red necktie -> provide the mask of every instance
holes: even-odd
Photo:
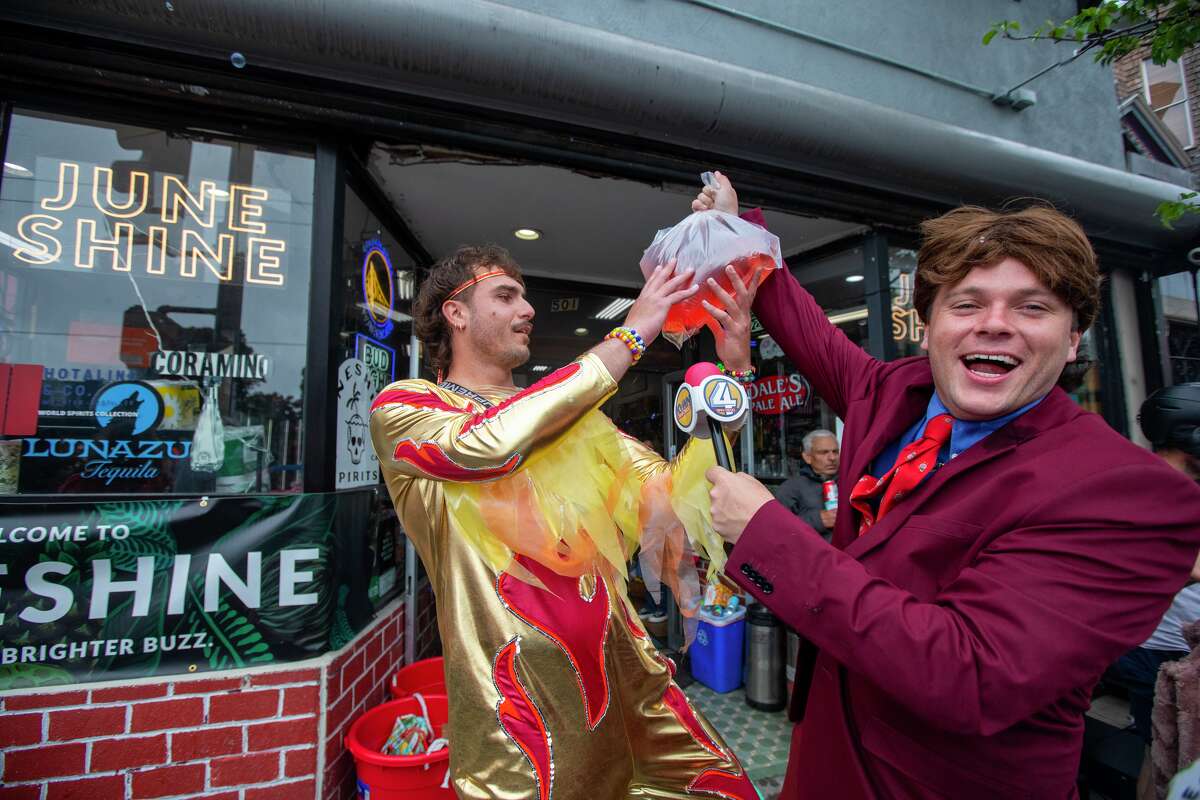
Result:
[[[895,463],[889,471],[877,479],[869,474],[862,476],[850,493],[850,505],[862,514],[858,535],[863,535],[873,524],[884,516],[899,500],[908,495],[935,470],[939,451],[950,439],[954,418],[949,415],[940,415],[928,421],[922,436],[901,450]]]

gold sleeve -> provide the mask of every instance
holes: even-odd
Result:
[[[700,461],[704,465],[700,472],[715,464],[715,456],[711,443],[707,440],[690,437],[676,456],[669,461],[655,451],[629,436],[622,434],[623,444],[633,464],[633,468],[641,481],[645,482],[664,472],[676,474],[690,474],[696,471],[690,464],[694,461]]]
[[[370,424],[372,440],[381,464],[399,474],[442,481],[465,482],[489,481],[511,474],[539,447],[550,442],[584,414],[604,402],[618,387],[598,356],[586,354],[490,409],[479,411],[454,405],[446,392],[423,380],[398,381],[384,389],[373,403]]]

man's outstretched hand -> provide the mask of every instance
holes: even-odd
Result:
[[[733,294],[727,293],[711,276],[706,283],[714,297],[721,303],[721,308],[703,299],[701,304],[713,318],[714,324],[709,326],[713,331],[718,357],[730,370],[747,370],[752,367],[750,347],[751,309],[756,290],[746,288],[732,266],[727,265],[724,270],[731,283]]]
[[[737,215],[738,211],[738,199],[737,194],[728,178],[718,171],[714,174],[719,185],[717,189],[705,186],[692,202],[691,207],[693,211],[717,210]]]
[[[648,278],[640,294],[628,312],[624,325],[638,332],[642,337],[647,347],[659,336],[669,310],[675,304],[695,294],[700,288],[694,281],[694,269],[677,271],[676,261],[672,260],[664,265],[658,265]]]
[[[770,490],[747,473],[733,473],[718,467],[710,467],[706,472],[706,479],[713,485],[710,491],[711,511],[715,530],[728,542],[735,544],[749,522],[762,506],[774,499]]]
[[[663,265],[658,265],[649,278],[627,315],[624,326],[638,332],[647,348],[657,339],[670,309],[674,304],[694,295],[700,288],[694,281],[694,270],[688,269],[677,273],[675,260]],[[632,364],[631,352],[623,343],[615,339],[606,339],[589,351],[600,358],[613,380],[619,382]]]

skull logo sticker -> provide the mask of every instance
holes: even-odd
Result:
[[[379,469],[378,460],[369,441],[368,421],[370,404],[380,387],[375,386],[374,376],[366,363],[355,357],[342,362],[338,369],[337,418],[336,489],[373,485],[379,481]]]

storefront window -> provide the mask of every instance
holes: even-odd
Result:
[[[924,326],[913,303],[913,292],[917,263],[917,251],[905,248],[889,248],[889,282],[891,290],[891,334],[899,357],[923,355],[920,345],[924,335]]]
[[[0,363],[34,365],[39,379],[10,386],[10,398],[37,405],[36,426],[0,431],[0,493],[239,493],[300,490],[302,465],[301,404],[306,350],[313,193],[313,158],[286,148],[240,142],[207,133],[177,132],[20,110],[12,115],[0,194]]]
[[[412,303],[415,293],[416,274],[414,262],[353,188],[345,191],[342,257],[342,301],[344,326],[338,338],[336,474],[335,489],[375,485],[379,480],[378,461],[370,443],[367,425],[372,400],[388,383],[408,377]]]
[[[808,431],[824,426],[821,421],[823,404],[814,394],[811,384],[787,358],[777,343],[768,334],[755,334],[752,357],[758,377],[749,389],[753,418],[753,443],[754,463],[750,471],[759,479],[780,481],[796,475],[804,467],[802,439]],[[831,420],[832,413],[825,412]]]
[[[1196,272],[1183,272],[1159,278],[1158,285],[1163,316],[1166,324],[1168,356],[1170,363],[1170,380],[1172,384],[1200,381],[1200,325],[1198,325]]]
[[[1059,383],[1084,410],[1103,415],[1102,365],[1098,356],[1097,343],[1098,329],[1094,326],[1084,333],[1078,349],[1076,362],[1068,364]]]
[[[371,404],[378,393],[392,382],[409,377],[409,358],[416,279],[416,263],[356,190],[348,184],[344,197],[344,223],[342,241],[342,328],[338,335],[336,384],[335,489],[340,490],[371,487],[375,490],[355,492],[352,502],[366,511],[365,519],[355,519],[351,526],[363,533],[370,556],[366,595],[376,611],[402,590],[405,552],[403,528],[387,493],[381,485],[378,459],[370,441],[368,426]]]
[[[836,429],[836,417],[820,398],[816,396],[807,378],[785,355],[774,339],[755,326],[752,353],[758,378],[750,388],[753,417],[753,443],[754,463],[751,470],[755,476],[770,483],[776,483],[796,475],[803,469],[803,436],[815,428]],[[869,341],[867,324],[868,313],[863,276],[864,257],[862,247],[856,246],[816,258],[794,257],[787,262],[796,278],[810,292],[832,322],[854,343],[867,349]]]

